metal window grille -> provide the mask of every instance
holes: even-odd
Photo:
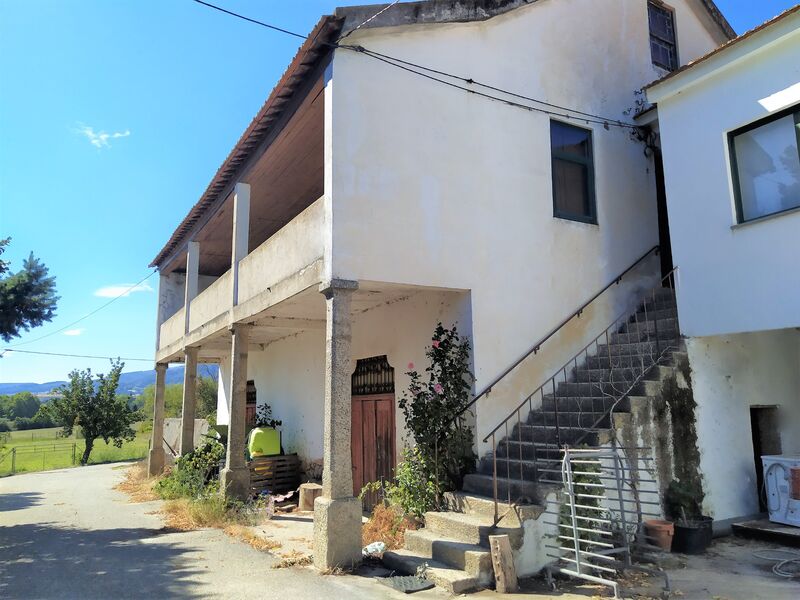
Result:
[[[352,395],[362,395],[385,394],[394,393],[394,370],[389,364],[386,355],[382,355],[358,360],[355,371],[352,376]]]

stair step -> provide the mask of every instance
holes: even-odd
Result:
[[[677,307],[673,305],[669,307],[652,310],[648,309],[646,313],[643,309],[637,309],[637,312],[632,315],[629,322],[637,320],[641,322],[646,320],[655,322],[656,320],[660,323],[662,319],[678,319]]]
[[[488,547],[464,542],[448,537],[443,537],[438,533],[431,531],[427,527],[416,531],[405,531],[405,548],[417,554],[429,557],[438,562],[463,571],[468,575],[483,583],[488,583],[491,579],[493,571],[491,556]]]
[[[558,384],[556,397],[569,397],[584,398],[607,397],[612,405],[620,397],[627,392],[643,395],[653,395],[658,388],[659,382],[641,378],[630,391],[630,385],[635,381],[611,382],[568,382]],[[559,410],[563,407],[559,400]],[[568,411],[574,409],[567,407]]]
[[[585,428],[594,426],[598,419],[598,415],[588,412],[571,412],[559,410],[558,416],[552,411],[533,410],[529,413],[527,421],[528,425],[540,425],[555,426],[557,420],[560,427],[572,427]],[[604,417],[597,425],[598,428],[610,428],[610,417]]]
[[[617,333],[630,333],[634,332],[654,334],[658,332],[660,338],[662,336],[662,332],[679,331],[679,324],[677,318],[673,317],[667,318],[655,318],[652,313],[648,313],[645,318],[644,314],[639,315],[638,313],[628,321],[621,325]]]
[[[497,477],[497,494],[499,498],[512,503],[527,504],[543,504],[545,493],[539,486],[537,482],[503,478]],[[466,491],[490,497],[494,497],[493,479],[491,475],[472,473],[464,477],[462,489]]]
[[[386,567],[408,575],[414,575],[420,567],[426,566],[425,575],[428,580],[452,594],[461,594],[481,587],[479,580],[469,575],[464,571],[444,564],[424,556],[405,549],[384,552],[382,560]]]
[[[608,335],[608,341],[613,344],[624,343],[631,343],[647,341],[653,341],[657,339],[662,343],[666,345],[672,344],[680,337],[677,328],[666,328],[659,326],[657,336],[655,331],[649,331],[643,327],[640,330],[635,324],[623,331]],[[606,338],[601,338],[598,343],[606,342]]]
[[[550,413],[554,413],[557,405],[560,423],[560,413],[573,413],[577,412],[588,413],[592,413],[599,417],[614,405],[618,401],[615,398],[598,394],[587,396],[581,396],[565,394],[561,394],[555,397],[551,394],[548,394],[543,397],[541,411]],[[626,397],[618,403],[615,410],[619,412],[629,412],[630,408],[630,403]]]
[[[558,415],[558,428],[553,425],[531,425],[526,422],[514,425],[508,438],[500,441],[507,441],[511,443],[556,444],[573,444],[579,442],[590,445],[597,443],[598,437],[597,433],[584,427],[569,427],[560,420],[562,416]],[[596,420],[603,415],[598,414]]]
[[[616,368],[594,368],[583,366],[573,369],[570,381],[582,383],[591,382],[619,382],[632,381],[641,376],[644,369],[640,366],[627,366]]]
[[[494,503],[491,498],[486,498],[489,502],[489,511],[485,514],[468,514],[453,512],[429,512],[425,514],[425,529],[437,535],[464,543],[488,547],[488,536],[505,534],[509,536],[512,546],[517,548],[522,544],[523,532],[521,520],[514,514],[509,516],[514,518],[501,519],[496,527],[493,520]],[[527,514],[527,518],[537,518],[543,509],[537,505],[529,505],[534,508],[534,512]],[[498,507],[498,514],[503,515],[507,513],[510,506],[505,504]]]

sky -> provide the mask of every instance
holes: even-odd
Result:
[[[125,371],[152,369],[155,344],[157,275],[74,326],[65,326],[95,310],[154,271],[147,266],[195,202],[268,95],[300,45],[300,40],[227,16],[186,0],[0,0],[0,236],[13,238],[4,257],[15,272],[31,251],[55,274],[60,299],[54,320],[0,347],[18,349],[0,357],[0,382],[43,382],[65,379],[71,369],[92,367],[93,371],[107,372],[109,360],[24,354],[21,350],[128,358]],[[276,1],[216,0],[216,4],[292,31],[308,33],[320,17],[344,2],[316,0]],[[796,4],[792,0],[716,0],[738,34]]]

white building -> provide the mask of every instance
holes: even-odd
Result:
[[[762,485],[761,454],[800,454],[800,194],[800,7],[796,7],[647,87],[647,98],[657,106],[674,262],[679,268],[678,304],[681,329],[687,340],[697,412],[696,420],[706,512],[718,520],[732,519],[765,511],[763,496],[759,507],[759,493]]]
[[[186,408],[190,411],[195,361],[220,362],[219,422],[232,427],[225,484],[240,493],[246,381],[253,381],[259,403],[267,402],[283,423],[283,446],[307,462],[324,458],[324,502],[318,505],[317,564],[343,564],[354,558],[358,542],[340,528],[355,523],[354,487],[390,472],[407,437],[396,401],[408,385],[407,364],[422,365],[436,323],[455,324],[471,340],[476,393],[506,374],[476,405],[476,450],[480,456],[494,448],[482,439],[511,415],[518,404],[622,314],[632,314],[646,293],[671,269],[663,210],[659,212],[655,161],[631,126],[644,84],[728,41],[734,34],[711,0],[604,0],[460,0],[399,3],[365,23],[381,6],[349,7],[322,18],[209,186],[152,263],[160,269],[157,363],[187,362]],[[351,396],[351,373],[373,367],[387,378],[376,396]],[[363,447],[377,448],[378,462],[363,459],[351,473],[351,403],[362,408],[369,401],[373,416],[352,422],[354,455],[371,456]],[[532,353],[544,337],[582,306],[582,312]],[[493,477],[483,472],[472,479],[477,492]],[[662,240],[662,265],[651,250]],[[519,558],[523,573],[537,560]],[[332,43],[364,22],[337,46]]]

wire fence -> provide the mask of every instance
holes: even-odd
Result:
[[[15,474],[19,472],[45,470],[73,466],[77,464],[78,454],[78,444],[74,442],[52,442],[10,448],[4,453],[0,455],[0,476],[4,475]]]

